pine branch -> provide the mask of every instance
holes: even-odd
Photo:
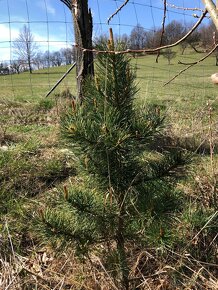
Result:
[[[185,153],[179,150],[178,151],[169,153],[169,152],[164,155],[162,153],[162,158],[159,157],[155,159],[147,159],[147,161],[143,160],[142,164],[141,165],[141,172],[133,182],[132,185],[135,186],[145,182],[145,183],[163,179],[163,178],[168,177],[175,177],[182,171],[184,171],[184,166],[190,163],[191,160],[189,155],[187,155],[186,151]]]
[[[78,191],[75,189],[73,189],[68,192],[67,198],[66,196],[65,200],[69,203],[69,205],[78,211],[79,216],[80,215],[84,214],[89,216],[89,217],[99,221],[100,219],[103,223],[106,218],[111,218],[109,219],[114,220],[117,216],[117,215],[115,211],[114,205],[105,203],[103,199],[103,198],[98,196],[98,201],[96,196],[91,192],[87,191]]]

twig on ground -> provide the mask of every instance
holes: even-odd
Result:
[[[22,266],[22,270],[23,270],[37,278],[49,284],[51,283],[46,279],[40,275],[32,271],[24,266]]]
[[[113,288],[113,289],[118,290],[118,289],[112,280],[112,279],[105,268],[100,259],[101,258],[95,257],[103,271],[104,271],[106,275],[109,279],[110,283]]]

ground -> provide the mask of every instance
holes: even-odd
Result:
[[[61,113],[71,101],[72,95],[76,94],[75,72],[71,73],[59,87],[46,99],[46,94],[67,69],[66,66],[47,70],[34,71],[32,75],[25,73],[17,75],[0,75],[0,107],[1,111],[0,146],[0,178],[1,182],[0,197],[0,286],[6,289],[66,289],[117,289],[103,265],[103,254],[106,249],[105,244],[99,249],[94,249],[90,260],[82,261],[75,257],[72,249],[67,252],[56,251],[49,245],[43,245],[34,230],[34,220],[47,205],[54,206],[64,186],[70,184],[76,186],[82,183],[82,178],[78,176],[74,164],[74,155],[60,138],[59,123]],[[217,236],[213,229],[217,232],[217,176],[218,109],[217,86],[211,83],[210,75],[217,70],[214,57],[210,57],[200,64],[194,66],[167,85],[162,86],[185,66],[178,64],[178,60],[191,62],[203,56],[189,51],[183,57],[178,51],[170,66],[166,59],[159,57],[159,63],[155,63],[155,56],[151,55],[141,56],[131,59],[136,71],[139,90],[136,103],[153,103],[166,111],[167,119],[166,133],[172,145],[176,144],[192,152],[194,156],[185,178],[178,185],[185,194],[192,207],[177,218],[181,220],[181,235],[184,239],[183,246],[166,249],[162,253],[160,248],[137,249],[137,245],[130,249],[129,258],[132,265],[131,277],[137,277],[140,285],[137,289],[218,289],[217,272],[217,257],[213,256],[217,249]],[[139,279],[139,270],[143,272],[143,280]],[[201,211],[197,210],[200,204]]]

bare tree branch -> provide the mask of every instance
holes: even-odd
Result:
[[[190,64],[184,69],[180,71],[172,78],[163,85],[164,86],[165,86],[171,82],[184,72],[193,66],[198,64],[203,61],[207,58],[217,49],[218,45],[218,44],[216,45],[215,45],[211,51],[205,56],[197,61]]]
[[[213,22],[217,29],[218,31],[218,12],[214,3],[212,0],[202,0],[202,1],[205,6],[205,8],[209,13],[211,17]]]
[[[165,26],[166,14],[167,9],[166,8],[167,4],[166,0],[164,0],[164,11],[162,24],[162,28],[160,40],[160,46],[159,44],[160,48],[162,46],[163,38],[165,30]],[[160,50],[157,52],[156,63],[158,63],[158,59],[160,55]]]
[[[112,15],[108,18],[108,25],[109,23],[114,16],[120,11],[121,11],[121,10],[129,1],[130,0],[126,0]]]
[[[111,53],[115,54],[132,53],[153,53],[164,49],[173,47],[178,45],[183,41],[187,39],[197,28],[200,25],[207,13],[207,10],[205,10],[194,26],[188,31],[186,35],[185,35],[180,39],[174,43],[169,45],[167,45],[160,47],[152,49],[139,49],[141,50],[133,49],[129,49],[122,51],[109,51],[105,50],[89,49],[82,47],[76,44],[75,47],[79,48],[80,49],[84,52],[87,51],[91,51],[97,53]]]
[[[71,10],[72,10],[72,1],[70,0],[59,0],[62,2]]]
[[[197,63],[195,62],[191,62],[189,63],[183,62],[179,60],[178,63],[178,64],[187,65],[193,65]]]
[[[166,5],[167,3],[167,7],[168,6],[175,9],[187,11],[202,11],[203,13],[204,10],[200,8],[195,7],[195,8],[180,7],[173,4],[167,2]],[[165,0],[161,0],[163,1]]]

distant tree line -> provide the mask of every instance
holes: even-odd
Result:
[[[116,37],[116,41],[122,42],[125,45],[126,49],[135,50],[151,49],[170,44],[174,43],[182,38],[195,24],[191,23],[184,25],[179,21],[174,20],[165,26],[164,31],[160,28],[156,30],[147,30],[138,23],[132,30],[130,35],[124,34],[118,37]],[[192,49],[197,53],[203,53],[208,51],[214,44],[218,38],[218,34],[215,25],[211,22],[206,25],[201,25],[201,27],[193,31],[185,40],[180,43],[181,53],[182,55],[188,47]],[[162,56],[168,60],[168,64],[170,64],[171,60],[176,56],[176,52],[169,48],[160,52]],[[107,39],[107,35],[101,35],[95,38],[94,42],[96,46]],[[214,54],[216,61],[216,65],[218,65],[218,49]],[[162,37],[161,43],[159,42]]]
[[[6,62],[0,64],[0,74],[4,74],[15,73],[19,74],[20,72],[29,71],[31,74],[33,70],[43,69],[44,68],[72,64],[75,59],[75,51],[74,47],[62,48],[56,51],[46,51],[44,52],[40,51],[39,47],[36,42],[32,33],[27,25],[24,25],[19,34],[12,44],[14,60],[13,58],[10,62],[10,64]]]
[[[71,48],[61,48],[60,50],[56,51],[47,51],[43,52],[39,51],[36,52],[33,58],[32,58],[28,61],[27,62],[25,58],[18,58],[15,60],[11,60],[9,65],[9,63],[8,62],[0,63],[0,74],[18,73],[16,74],[18,74],[22,72],[29,71],[31,74],[33,70],[43,69],[45,68],[59,66],[64,65],[68,65],[73,63],[75,59],[75,51],[73,47]]]
[[[17,60],[11,60],[10,65],[7,63],[0,63],[0,74],[19,73],[28,70],[31,74],[33,70],[64,65],[70,65],[76,60],[76,51],[74,47],[62,48],[56,51],[46,51],[44,52],[40,51],[38,46],[34,39],[34,37],[27,25],[24,25],[18,36],[13,42],[13,54]],[[174,20],[165,26],[163,34],[161,28],[154,30],[146,30],[138,23],[131,31],[130,35],[124,34],[116,38],[116,40],[123,43],[125,48],[135,50],[156,48],[160,46],[160,39],[162,34],[162,40],[161,45],[171,44],[182,38],[191,28],[193,24],[184,25],[179,21]],[[188,47],[189,47],[198,53],[207,51],[214,43],[218,37],[216,29],[212,22],[206,25],[201,25],[201,27],[193,32],[187,39],[180,43],[181,51],[182,55]],[[172,58],[175,57],[175,53],[170,48],[161,52],[164,57],[168,59],[169,65]],[[94,47],[108,39],[107,34],[102,34],[94,39]],[[218,65],[218,51],[215,52],[216,61],[216,65]]]
[[[75,57],[76,53],[74,48],[72,45],[72,48],[61,48],[60,50],[54,51],[37,52],[37,53],[33,59],[33,63],[37,68],[38,69],[49,67],[54,67],[63,65],[67,65],[71,64],[75,61]]]
[[[147,30],[143,28],[140,24],[137,24],[132,30],[129,36],[125,34],[120,37],[121,41],[126,43],[127,48],[135,50],[142,49],[149,49],[156,48],[160,46],[160,40],[162,33],[162,28],[155,30]],[[206,25],[201,25],[201,27],[193,32],[189,37],[180,44],[183,53],[188,46],[192,48],[196,52],[205,52],[208,48],[212,46],[214,42],[214,32],[217,39],[217,35],[218,36],[214,25],[212,22]],[[191,28],[194,25],[191,23],[184,25],[179,21],[173,20],[169,24],[165,26],[161,45],[166,45],[174,43],[183,37]],[[102,36],[100,36],[99,40],[101,40]],[[95,40],[98,42],[98,38]],[[200,47],[200,51],[198,50]]]

